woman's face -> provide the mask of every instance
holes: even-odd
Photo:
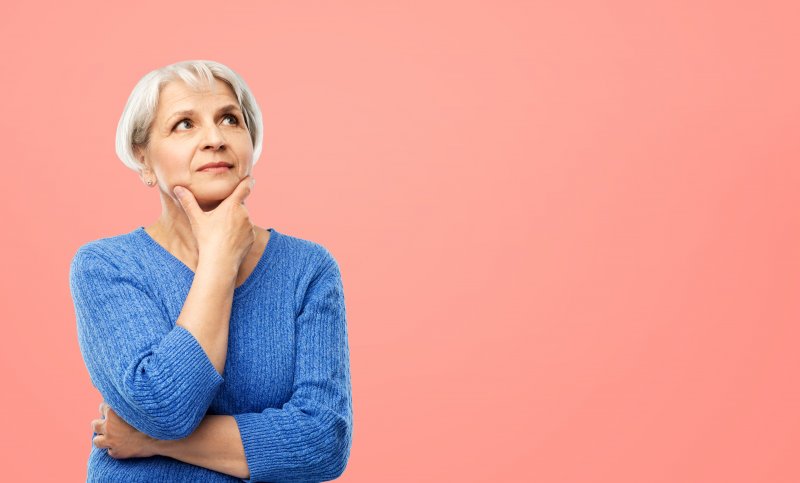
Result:
[[[149,143],[145,151],[139,151],[139,159],[153,171],[160,190],[175,200],[173,189],[177,184],[186,187],[193,193],[201,208],[212,209],[232,193],[240,181],[251,173],[252,165],[253,147],[249,132],[244,123],[244,117],[234,93],[226,82],[217,79],[214,91],[209,90],[195,91],[179,79],[165,85],[161,90],[155,119],[151,126]],[[232,168],[221,170],[200,170],[203,165],[215,162],[227,162]]]

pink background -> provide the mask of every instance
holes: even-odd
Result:
[[[265,150],[253,173],[258,183],[248,201],[254,223],[325,244],[341,264],[348,311],[355,422],[351,458],[341,481],[697,482],[800,482],[800,329],[799,113],[798,2],[614,1],[511,2],[457,1],[220,2],[4,3],[0,10],[4,216],[1,254],[3,311],[2,479],[8,481],[83,481],[93,419],[98,417],[99,394],[91,385],[79,351],[68,277],[69,262],[80,244],[154,222],[160,211],[158,198],[114,156],[115,127],[130,90],[143,74],[168,63],[197,58],[223,61],[247,79],[264,111]]]

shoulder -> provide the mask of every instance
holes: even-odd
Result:
[[[290,265],[293,273],[294,289],[295,312],[296,316],[302,313],[309,304],[329,304],[332,300],[340,301],[343,297],[343,284],[338,261],[330,249],[323,243],[295,236],[279,233],[281,256],[281,260]]]
[[[137,264],[135,235],[133,231],[123,234],[100,238],[83,243],[76,251],[70,263],[70,272],[75,273],[102,269],[106,271],[113,270],[127,273],[136,271]]]
[[[286,258],[293,261],[301,271],[310,272],[318,272],[329,268],[333,265],[337,265],[336,259],[331,251],[323,243],[280,232],[278,234],[281,244],[281,249],[285,252]]]
[[[279,238],[281,243],[278,247],[282,253],[279,258],[290,275],[287,280],[292,280],[295,300],[295,307],[298,314],[313,293],[319,293],[325,294],[341,292],[343,283],[338,261],[330,249],[323,243],[296,236],[287,235],[280,233]]]

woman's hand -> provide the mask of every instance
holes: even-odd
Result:
[[[173,189],[184,211],[188,216],[192,230],[198,246],[199,256],[215,258],[221,257],[231,259],[236,263],[236,267],[240,266],[256,239],[256,231],[249,219],[249,215],[244,203],[245,198],[250,194],[254,181],[251,176],[247,175],[239,183],[233,193],[212,210],[205,212],[200,208],[192,192],[185,187],[177,186]]]
[[[93,443],[97,448],[108,449],[109,456],[117,459],[123,459],[135,457],[150,457],[158,454],[156,450],[158,440],[147,435],[135,429],[122,419],[103,401],[100,406],[100,411],[104,418],[92,420],[92,429],[98,435],[93,438]]]

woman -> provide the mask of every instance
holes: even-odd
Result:
[[[228,67],[211,61],[186,61],[167,66],[145,75],[135,87],[125,107],[117,131],[117,154],[126,166],[138,172],[145,185],[158,191],[162,206],[160,218],[152,225],[81,245],[70,267],[70,287],[75,307],[80,349],[92,382],[103,397],[100,419],[94,420],[87,481],[126,482],[326,481],[341,476],[349,458],[352,429],[352,407],[345,306],[339,264],[323,245],[251,224],[245,202],[253,186],[252,169],[262,149],[261,111],[244,81]]]

